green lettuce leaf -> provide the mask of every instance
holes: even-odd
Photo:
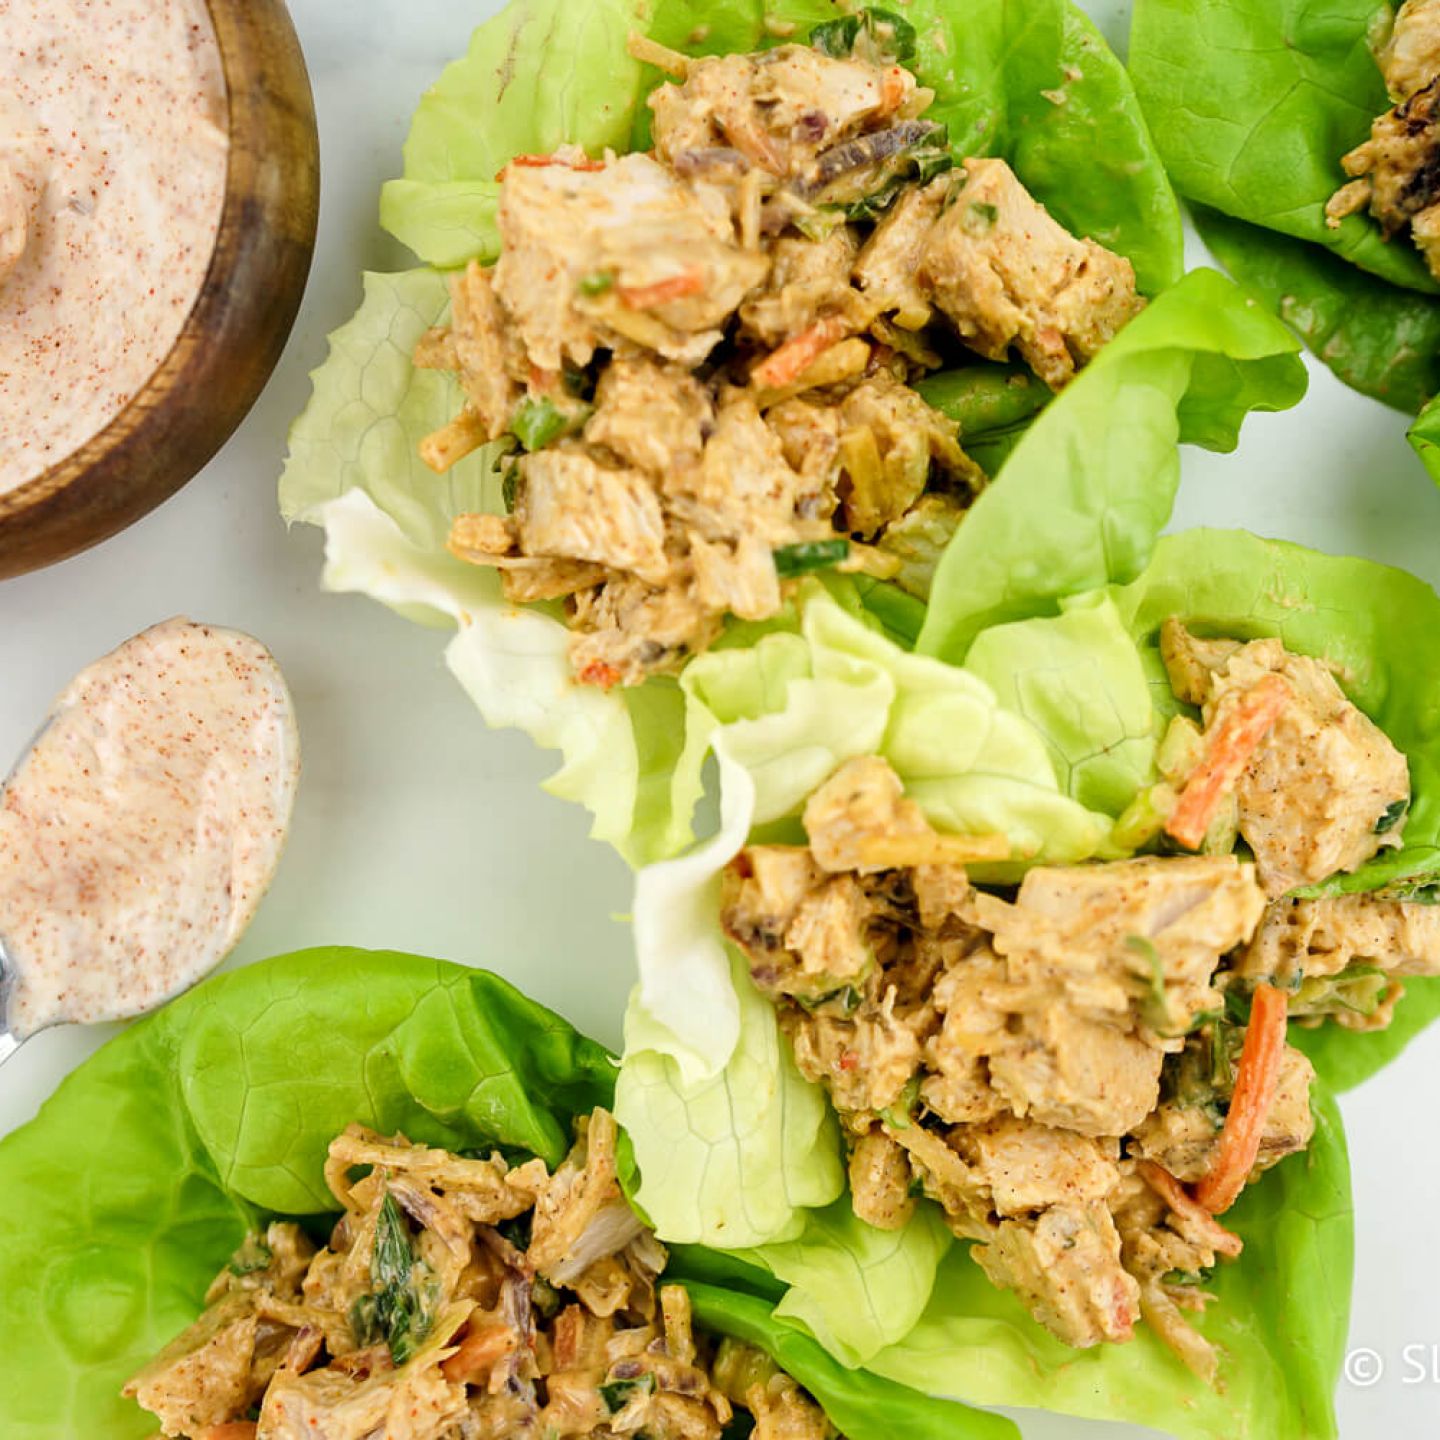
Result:
[[[351,1121],[450,1147],[505,1146],[538,1153],[554,1165],[569,1147],[572,1119],[610,1098],[615,1069],[607,1052],[493,975],[400,954],[321,948],[217,977],[121,1035],[68,1078],[34,1121],[0,1142],[0,1320],[8,1332],[6,1362],[0,1369],[0,1432],[9,1440],[120,1440],[154,1434],[155,1421],[118,1395],[124,1380],[199,1313],[205,1288],[251,1225],[268,1214],[321,1214],[335,1208],[321,1177],[328,1141]],[[891,1440],[897,1414],[919,1435],[1002,1440],[1017,1433],[1009,1423],[842,1368],[774,1312],[774,1285],[748,1282],[749,1268],[692,1252],[680,1258],[703,1324],[758,1344],[807,1386],[854,1440]]]
[[[1407,433],[1407,437],[1433,479],[1440,484],[1440,405],[1430,401]]]
[[[1337,1433],[1332,1399],[1345,1351],[1353,1261],[1353,1227],[1348,1160],[1338,1108],[1321,1085],[1312,1093],[1318,1128],[1309,1152],[1284,1161],[1245,1193],[1224,1221],[1247,1241],[1239,1260],[1222,1264],[1208,1288],[1217,1298],[1195,1325],[1222,1349],[1222,1388],[1212,1390],[1188,1371],[1144,1325],[1131,1343],[1077,1351],[1064,1346],[1030,1318],[1014,1295],[995,1290],[959,1244],[944,1262],[927,1312],[907,1338],[871,1361],[872,1367],[906,1384],[922,1384],[986,1405],[1037,1406],[1075,1415],[1147,1425],[1189,1440],[1231,1440],[1237,1436],[1285,1437],[1289,1440],[1331,1440]]]
[[[1324,205],[1346,180],[1340,157],[1369,136],[1371,121],[1390,106],[1369,44],[1389,20],[1391,8],[1381,0],[1136,0],[1128,65],[1156,142],[1178,192],[1226,214],[1323,247],[1392,284],[1434,295],[1440,288],[1409,241],[1387,244],[1369,214],[1352,215],[1333,231],[1325,224]]]
[[[1317,246],[1227,216],[1201,205],[1193,208],[1197,229],[1208,247],[1234,278],[1259,295],[1345,384],[1388,405],[1412,413],[1420,410],[1440,388],[1440,300],[1378,279]]]
[[[1171,512],[1180,470],[1177,440],[1233,450],[1245,413],[1290,407],[1303,396],[1307,378],[1293,338],[1282,325],[1217,272],[1198,269],[1153,302],[1037,417],[992,485],[977,500],[941,560],[917,649],[959,664],[977,635],[991,625],[1053,613],[1058,599],[1139,574]]]
[[[1047,744],[1062,790],[1088,809],[1119,817],[1140,789],[1155,778],[1156,716],[1144,666],[1112,600],[1094,594],[1061,601],[1061,615],[996,626],[981,632],[970,649],[965,668],[990,684],[1000,704],[1030,720]]]
[[[546,153],[567,140],[591,150],[646,148],[649,116],[642,99],[663,77],[626,55],[626,36],[634,29],[690,54],[746,51],[777,43],[783,33],[803,40],[813,26],[835,16],[827,0],[658,0],[519,0],[476,31],[467,56],[451,65],[420,103],[405,150],[404,178],[385,187],[381,222],[428,263],[447,267],[498,253],[496,175],[515,153]],[[1087,18],[1067,0],[1031,0],[1023,9],[1001,0],[972,0],[962,14],[941,0],[913,0],[905,14],[918,33],[916,72],[937,94],[930,116],[948,126],[957,155],[1002,154],[1063,224],[1131,257],[1143,288],[1151,294],[1176,280],[1183,269],[1179,212],[1125,70]]]
[[[1146,573],[1112,594],[1125,624],[1145,652],[1158,712],[1173,713],[1177,707],[1158,660],[1158,629],[1166,618],[1177,615],[1209,632],[1244,638],[1279,636],[1292,651],[1321,659],[1333,667],[1346,693],[1408,757],[1413,798],[1401,848],[1384,851],[1355,874],[1338,876],[1316,888],[1316,893],[1358,891],[1396,885],[1430,894],[1440,879],[1440,757],[1435,742],[1435,716],[1440,713],[1440,598],[1430,586],[1405,572],[1362,559],[1331,556],[1241,532],[1197,530],[1163,538]],[[1387,1064],[1440,1010],[1440,982],[1411,981],[1389,1030],[1357,1034],[1332,1026],[1291,1032],[1335,1090],[1347,1088]]]
[[[689,816],[701,791],[699,754],[684,722],[684,700],[675,682],[662,679],[637,691],[607,693],[573,684],[567,652],[568,631],[544,608],[516,609],[504,601],[494,572],[459,561],[445,549],[451,523],[457,514],[503,509],[493,447],[468,457],[443,477],[432,473],[418,457],[417,442],[457,413],[462,398],[453,375],[415,369],[409,359],[420,336],[443,316],[449,303],[446,281],[432,270],[365,276],[365,301],[355,317],[331,337],[331,357],[314,375],[313,400],[291,430],[289,456],[280,484],[280,506],[287,521],[318,524],[326,530],[326,588],[369,595],[417,622],[456,627],[445,660],[492,727],[516,726],[563,756],[562,769],[545,784],[550,793],[586,804],[595,815],[594,836],[615,845],[633,864],[676,851],[690,837]]]

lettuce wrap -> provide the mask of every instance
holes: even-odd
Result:
[[[153,1435],[155,1420],[119,1396],[123,1380],[198,1314],[206,1287],[248,1229],[268,1216],[319,1217],[335,1208],[321,1173],[330,1139],[354,1120],[446,1148],[499,1146],[559,1163],[570,1146],[572,1118],[610,1100],[615,1069],[607,1052],[491,974],[401,954],[319,948],[216,978],[121,1035],[67,1079],[35,1120],[0,1142],[0,1176],[7,1202],[0,1220],[0,1312],[11,1326],[8,1361],[0,1375],[0,1429],[13,1440]],[[812,1393],[851,1440],[972,1436],[996,1440],[1018,1433],[1008,1420],[923,1396],[872,1374],[848,1371],[773,1312],[778,1286],[764,1271],[700,1252],[675,1255],[668,1276],[690,1287],[696,1317],[714,1332],[737,1335],[763,1349]]]
[[[1062,222],[1131,258],[1144,291],[1158,297],[1135,325],[1051,406],[1045,386],[1015,367],[979,362],[933,376],[918,387],[930,402],[960,422],[967,447],[1000,476],[986,502],[1024,526],[1056,496],[1041,486],[1032,511],[1021,495],[1052,462],[1040,451],[1018,470],[1011,456],[1042,414],[1058,416],[1049,432],[1056,447],[1140,444],[1127,493],[1112,496],[1116,531],[1157,529],[1168,513],[1175,479],[1174,438],[1227,450],[1246,412],[1295,404],[1305,383],[1289,338],[1218,275],[1180,282],[1179,214],[1122,67],[1084,16],[1065,0],[1019,7],[994,0],[959,10],[938,0],[918,0],[905,11],[917,33],[916,72],[938,96],[928,114],[948,125],[954,154],[1001,154]],[[490,725],[520,727],[563,758],[546,788],[591,810],[596,834],[638,865],[676,853],[690,841],[708,723],[673,678],[609,693],[574,684],[566,661],[567,632],[552,606],[507,607],[494,574],[454,559],[444,543],[456,515],[504,510],[496,448],[475,452],[439,478],[419,460],[417,443],[456,414],[460,395],[452,375],[412,366],[414,344],[448,312],[447,282],[440,267],[366,278],[361,311],[332,337],[330,358],[314,375],[314,396],[295,426],[280,494],[284,516],[325,528],[327,588],[366,593],[418,621],[456,629],[445,658]],[[803,35],[835,12],[825,0],[738,6],[588,0],[576,7],[523,0],[477,30],[468,55],[450,67],[420,105],[406,150],[405,176],[385,188],[384,222],[433,268],[495,256],[496,174],[514,153],[547,151],[564,141],[623,150],[647,143],[645,97],[660,75],[627,55],[626,36],[637,28],[667,46],[714,51],[752,48]],[[914,534],[908,594],[893,585],[838,578],[833,586],[907,639],[919,631],[924,591],[948,532]],[[719,644],[735,649],[788,626],[785,619],[763,626],[732,624]],[[1124,386],[1126,425],[1096,424]]]
[[[1264,298],[1344,384],[1420,419],[1408,433],[1431,475],[1440,476],[1433,439],[1440,425],[1429,403],[1440,388],[1440,288],[1405,234],[1387,243],[1369,214],[1350,215],[1335,230],[1325,224],[1325,204],[1346,179],[1339,159],[1369,136],[1371,122],[1391,105],[1374,52],[1384,40],[1397,7],[1378,0],[1138,0],[1133,21],[1128,64],[1156,141],[1177,190],[1192,205],[1199,234],[1230,273]]]
[[[1093,502],[1041,563],[1021,569],[1021,529],[1006,526],[999,485],[952,542],[913,640],[816,586],[801,598],[799,632],[766,636],[745,652],[716,651],[691,667],[681,685],[710,718],[723,795],[719,832],[685,856],[640,872],[634,909],[641,981],[631,1001],[617,1101],[640,1167],[639,1195],[663,1234],[725,1247],[742,1246],[797,1288],[781,1306],[846,1358],[901,1374],[939,1373],[964,1398],[1137,1419],[1185,1434],[1334,1434],[1330,1397],[1343,1349],[1343,1314],[1310,1331],[1323,1306],[1344,1308],[1349,1239],[1342,1236],[1343,1162],[1327,1157],[1340,1132],[1323,1094],[1352,1087],[1385,1066],[1440,1010],[1440,979],[1411,979],[1390,1028],[1357,1034],[1332,1025],[1290,1031],[1320,1072],[1318,1149],[1247,1191],[1243,1206],[1320,1221],[1318,1232],[1264,1242],[1222,1275],[1212,1334],[1242,1371],[1258,1353],[1285,1354],[1290,1383],[1256,1369],[1229,1380],[1221,1402],[1201,1387],[1180,1415],[1165,1408],[1193,1382],[1152,1339],[1081,1356],[1053,1342],[1010,1297],[997,1294],[923,1208],[902,1232],[871,1231],[848,1211],[839,1127],[796,1068],[773,1012],[718,929],[719,872],[745,842],[804,842],[798,816],[808,793],[854,754],[883,755],[939,830],[1002,830],[1030,863],[1123,855],[1110,825],[1153,777],[1157,736],[1180,709],[1159,660],[1158,627],[1172,615],[1216,636],[1281,638],[1291,651],[1324,660],[1349,696],[1407,756],[1413,797],[1403,843],[1316,892],[1376,890],[1424,901],[1434,896],[1440,865],[1433,717],[1440,702],[1440,657],[1427,657],[1425,635],[1440,628],[1440,596],[1415,576],[1364,560],[1334,557],[1240,532],[1196,531],[1157,539],[1157,528],[1118,529],[1112,508]],[[1246,1267],[1292,1263],[1311,1280],[1262,1283],[1261,1319],[1236,1289]],[[1118,468],[1067,476],[1061,466],[1047,476],[1058,498],[1101,489]],[[1063,411],[1057,403],[1023,440],[1010,464],[1038,459]],[[888,1315],[867,1304],[869,1273],[886,1266]],[[1254,1339],[1267,1324],[1301,1351]],[[977,879],[1005,881],[1013,871],[976,867]],[[1330,1200],[1304,1199],[1289,1188],[1314,1184]],[[1307,1283],[1337,1287],[1321,1302],[1307,1298]]]

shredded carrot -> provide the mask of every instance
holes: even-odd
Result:
[[[512,166],[523,168],[543,168],[562,167],[577,171],[594,172],[606,169],[605,161],[587,158],[575,160],[565,160],[554,155],[534,154],[522,154],[512,157],[505,167],[497,174],[497,180],[504,180],[505,170]]]
[[[1136,1170],[1178,1218],[1189,1223],[1216,1253],[1233,1258],[1241,1253],[1243,1245],[1240,1237],[1222,1227],[1211,1213],[1187,1192],[1179,1181],[1161,1166],[1149,1160],[1139,1160]]]
[[[1194,1186],[1194,1200],[1213,1215],[1224,1213],[1240,1195],[1257,1160],[1266,1123],[1276,1097],[1287,1032],[1288,1004],[1286,992],[1264,983],[1256,988],[1230,1107],[1209,1172]]]
[[[482,1382],[487,1380],[492,1369],[513,1350],[515,1343],[513,1333],[506,1325],[488,1325],[470,1331],[455,1352],[444,1360],[440,1367],[445,1378],[453,1383],[464,1382]]]
[[[611,688],[621,680],[621,674],[619,670],[603,661],[591,661],[579,673],[578,678],[581,684],[594,685],[607,690]]]
[[[847,330],[846,322],[839,316],[830,316],[819,320],[776,349],[751,372],[751,383],[762,388],[776,388],[790,384],[807,369],[825,351],[845,337]]]
[[[1244,695],[1208,738],[1207,753],[1188,778],[1166,825],[1166,832],[1188,849],[1198,849],[1217,809],[1227,792],[1235,785],[1291,698],[1291,688],[1281,676],[1270,674]]]
[[[201,1433],[200,1440],[254,1440],[258,1432],[257,1423],[249,1421],[232,1421],[213,1426]]]
[[[621,303],[628,309],[643,310],[696,294],[704,289],[707,274],[702,266],[693,266],[680,273],[649,285],[636,287],[619,287],[616,293]]]

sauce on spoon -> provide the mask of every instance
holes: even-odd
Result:
[[[147,630],[78,675],[60,697],[43,729],[0,793],[0,947],[7,963],[1,999],[9,991],[2,1019],[19,1040],[55,1023],[119,1019],[145,1012],[191,986],[222,960],[244,932],[270,882],[284,846],[299,775],[299,744],[292,701],[278,666],[264,645],[238,632],[173,620]]]

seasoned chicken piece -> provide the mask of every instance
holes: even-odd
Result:
[[[519,550],[518,526],[513,518],[485,513],[466,513],[453,519],[447,545],[451,553],[471,564],[493,567],[500,572],[504,597],[513,603],[562,598],[606,581],[606,568],[587,561],[523,555]]]
[[[1221,957],[1250,938],[1264,911],[1264,897],[1255,882],[1253,868],[1228,857],[1147,858],[1066,868],[1039,867],[1026,874],[1014,905],[988,894],[976,894],[973,919],[992,934],[995,951],[1008,960],[1010,977],[1018,983],[1060,985],[1071,1005],[1096,1016],[1119,1018],[1130,1013],[1158,1032],[1183,1033],[1198,1014],[1216,1005],[1211,980]]]
[[[791,1038],[798,1068],[807,1079],[827,1086],[837,1110],[879,1112],[897,1105],[921,1062],[923,1037],[886,1007],[868,1005],[852,1019],[839,1019],[823,1013],[808,1017],[803,1011],[787,1010],[782,1017]]]
[[[1033,1226],[1013,1219],[1000,1223],[988,1243],[975,1246],[971,1253],[996,1287],[1015,1291],[1037,1319],[1065,1343],[1084,1349],[1104,1341],[1129,1341],[1139,1314],[1139,1285],[1120,1265],[1121,1238],[1103,1201],[1055,1206],[1043,1212]]]
[[[609,688],[617,684],[632,685],[643,683],[650,675],[677,671],[690,656],[706,649],[722,629],[722,615],[705,606],[691,589],[679,583],[660,590],[634,577],[626,577],[575,595],[574,634],[570,649],[572,666],[579,682]]]
[[[813,859],[808,848],[801,846],[768,845],[746,847],[724,871],[721,913],[723,928],[745,950],[775,951],[784,947],[786,934],[801,905],[811,893],[827,882],[827,877]]]
[[[1440,906],[1389,899],[1368,892],[1309,899],[1282,899],[1270,904],[1257,934],[1235,967],[1237,974],[1290,989],[1304,979],[1337,976],[1358,963],[1399,977],[1440,974]]]
[[[917,503],[930,483],[932,465],[977,493],[985,481],[984,473],[960,448],[958,423],[931,407],[917,392],[884,374],[866,379],[847,394],[840,405],[839,453],[844,473],[840,488],[843,499],[839,528],[868,538],[905,514]]]
[[[1009,850],[1002,837],[943,836],[932,828],[915,802],[904,797],[900,779],[882,756],[862,756],[848,761],[807,800],[803,820],[817,864],[832,872],[854,870],[863,875],[904,866],[928,864],[962,864],[968,860],[1005,859]]]
[[[778,438],[787,464],[803,477],[807,494],[817,497],[804,508],[816,517],[830,517],[838,504],[833,488],[839,475],[839,449],[840,417],[838,408],[804,396],[796,396],[769,407],[765,413],[765,421]]]
[[[1240,832],[1254,852],[1261,883],[1271,899],[1339,872],[1354,871],[1386,845],[1400,845],[1410,790],[1407,760],[1376,725],[1345,697],[1332,672],[1317,660],[1289,653],[1278,639],[1255,640],[1229,652],[1218,667],[1207,667],[1205,647],[1215,642],[1196,642],[1181,623],[1171,620],[1162,634],[1162,649],[1179,694],[1195,694],[1198,668],[1211,671],[1202,702],[1207,734],[1223,724],[1228,713],[1269,676],[1279,676],[1288,688],[1285,704],[1251,756],[1236,785]]]
[[[950,920],[963,920],[973,893],[966,871],[961,865],[917,865],[911,878],[921,923],[927,930],[938,931]]]
[[[683,84],[665,83],[649,96],[656,153],[662,161],[684,167],[683,152],[730,147],[754,165],[781,179],[803,179],[821,151],[906,107],[916,92],[915,78],[899,66],[876,66],[860,60],[830,58],[807,46],[787,45],[757,54],[707,57],[690,62]]]
[[[1058,390],[1142,308],[1131,263],[1092,241],[1073,238],[1026,191],[1003,160],[971,158],[965,162],[966,180],[923,244],[918,273],[920,284],[955,325],[964,342],[989,359],[1004,360],[1012,344],[1046,384]]]
[[[1391,98],[1400,102],[1427,85],[1440,73],[1440,0],[1405,0],[1397,12],[1389,39],[1377,56]]]
[[[1372,123],[1371,138],[1341,158],[1344,170],[1353,179],[1326,204],[1327,222],[1333,229],[1347,215],[1367,206],[1388,239],[1413,222],[1421,239],[1430,239],[1437,217],[1430,213],[1440,200],[1440,128],[1437,124],[1437,111],[1440,107],[1440,74]]]
[[[670,576],[671,562],[665,551],[665,519],[659,496],[648,478],[638,470],[604,467],[574,445],[559,445],[523,457],[519,463],[520,479],[514,513],[521,547],[527,554],[593,562],[615,570],[630,572],[650,585],[662,585]]]
[[[618,1131],[612,1116],[598,1109],[582,1126],[581,1138],[536,1203],[528,1261],[541,1276],[556,1286],[569,1286],[595,1262],[625,1249],[644,1228],[624,1197],[616,1177],[615,1152]]]
[[[1149,1114],[1159,1099],[1159,1079],[1164,1056],[1161,1050],[1116,1025],[1090,1019],[1070,1008],[1059,995],[1039,998],[1035,1009],[1026,1010],[988,1057],[991,1085],[1017,1114],[1086,1136],[1116,1136],[1126,1134]]]
[[[494,293],[491,273],[474,261],[451,279],[452,320],[450,334],[461,384],[489,439],[497,438],[509,429],[513,412],[521,396],[527,361],[517,332],[507,324]]]
[[[957,1131],[953,1142],[961,1155],[970,1163],[975,1180],[983,1187],[994,1212],[1003,1217],[1018,1217],[1059,1204],[1081,1206],[1106,1199],[1120,1180],[1114,1147],[1061,1130],[1006,1115],[984,1125]]]
[[[584,428],[584,439],[589,445],[605,447],[625,464],[659,477],[698,464],[706,433],[713,422],[713,405],[708,394],[691,375],[677,367],[659,364],[649,358],[618,356],[602,370],[595,394],[595,412]]]
[[[258,1319],[251,1296],[232,1292],[210,1308],[126,1384],[122,1393],[156,1415],[166,1436],[190,1436],[243,1416],[262,1390],[253,1377]]]
[[[722,402],[698,467],[671,473],[665,478],[665,494],[671,509],[705,538],[725,540],[753,537],[776,547],[805,538],[822,538],[830,533],[828,525],[811,525],[813,536],[800,523],[815,493],[813,487],[787,464],[779,439],[766,425],[751,397],[733,393]]]
[[[950,176],[941,176],[921,188],[908,188],[874,228],[855,261],[853,276],[856,284],[903,329],[918,330],[930,322],[933,312],[930,296],[919,282],[918,273],[921,255],[933,227],[940,218],[951,183]]]
[[[697,597],[702,605],[718,614],[730,613],[744,620],[761,621],[777,615],[783,604],[779,578],[771,546],[760,536],[744,536],[735,542],[709,541],[692,532],[688,536]]]
[[[771,348],[803,331],[823,315],[843,311],[853,294],[849,282],[857,247],[852,229],[842,226],[820,241],[786,234],[771,247],[772,267],[766,281],[739,309],[742,331]]]
[[[598,349],[634,344],[690,365],[699,364],[721,338],[720,327],[768,271],[768,258],[736,244],[728,200],[713,186],[686,184],[646,154],[630,154],[603,165],[563,152],[542,165],[512,164],[504,173],[498,215],[503,251],[492,275],[495,292],[523,340],[529,359],[544,372],[559,372],[567,361],[583,368]]]
[[[903,1229],[915,1211],[915,1200],[910,1192],[913,1174],[908,1154],[881,1130],[875,1129],[861,1136],[854,1144],[849,1161],[849,1178],[851,1198],[855,1214],[863,1221],[879,1229],[891,1231]]]
[[[1154,1162],[1183,1183],[1194,1183],[1210,1169],[1220,1132],[1212,1112],[1199,1106],[1167,1100],[1131,1132],[1130,1153]],[[1276,1099],[1266,1119],[1254,1176],[1289,1156],[1307,1149],[1315,1129],[1308,1093],[1316,1072],[1306,1055],[1287,1045],[1281,1063]]]
[[[472,1223],[493,1224],[515,1217],[532,1207],[548,1180],[545,1164],[538,1160],[510,1168],[498,1154],[484,1160],[461,1157],[444,1150],[410,1143],[402,1137],[386,1140],[361,1125],[351,1125],[329,1145],[325,1177],[337,1199],[351,1208],[355,1208],[355,1188],[345,1178],[354,1167],[372,1167],[445,1195]]]

